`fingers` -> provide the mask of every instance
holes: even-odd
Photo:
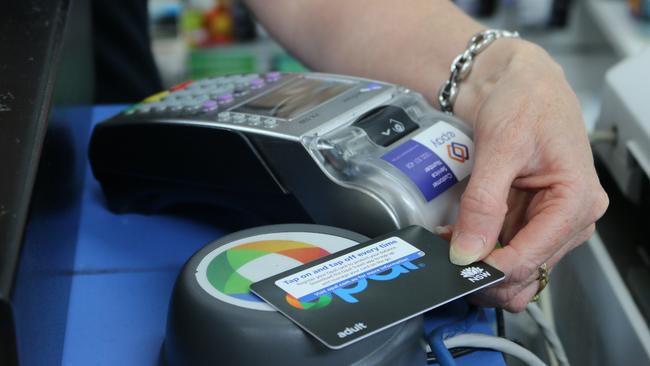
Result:
[[[578,216],[581,206],[579,200],[574,198],[568,192],[542,192],[531,204],[530,210],[535,211],[531,219],[512,239],[504,248],[494,251],[486,261],[500,269],[506,269],[516,265],[513,275],[519,280],[525,279],[577,234],[591,223],[583,223],[583,218]]]
[[[504,223],[499,238],[500,242],[505,244],[509,243],[512,239],[526,223],[527,217],[526,212],[536,192],[517,189],[514,188],[510,190],[508,198],[508,212],[505,217]]]
[[[523,310],[537,292],[539,288],[539,284],[538,280],[539,274],[537,267],[530,271],[524,268],[519,267],[514,263],[498,264],[489,256],[485,261],[498,268],[506,274],[506,279],[498,285],[475,294],[469,298],[471,302],[481,306],[500,307],[511,312],[519,312]],[[546,263],[549,272],[565,254],[586,241],[593,233],[595,229],[595,224],[590,224],[575,235],[556,252],[551,257]]]
[[[504,160],[503,155],[493,154],[487,147],[477,144],[476,159],[468,185],[461,199],[458,217],[454,226],[454,231],[451,239],[450,256],[451,262],[458,265],[466,265],[485,257],[493,248],[502,226],[507,209],[507,197],[513,178],[513,172],[519,168]]]
[[[499,288],[489,288],[483,291],[477,292],[471,295],[467,298],[470,303],[484,307],[498,307],[513,313],[517,313],[523,311],[537,292],[540,285],[536,279],[520,287],[516,293],[512,293],[512,287],[506,286]],[[498,301],[494,299],[505,299],[502,301]]]
[[[550,268],[554,267],[566,254],[587,241],[592,236],[595,231],[595,224],[592,223],[585,229],[574,236],[574,238],[565,245],[560,248],[552,257],[547,260],[547,266]]]
[[[504,272],[506,279],[501,283],[477,293],[469,297],[470,302],[483,306],[500,307],[511,312],[518,312],[523,311],[539,288],[538,278],[539,274],[538,268],[542,263],[546,263],[549,271],[554,267],[561,258],[591,237],[595,230],[595,224],[592,222],[581,229],[567,241],[560,244],[558,250],[550,255],[550,257],[544,262],[542,258],[538,261],[528,261],[522,262],[519,258],[526,258],[526,256],[516,252],[514,248],[507,246],[502,249],[496,249],[484,260],[488,263]],[[436,233],[442,237],[448,239],[455,228],[451,225],[436,228]],[[593,216],[586,216],[594,221],[601,213],[596,209]],[[600,210],[604,209],[604,205],[600,205]]]
[[[531,300],[539,290],[539,281],[535,280],[522,289],[517,295],[511,298],[507,301],[503,307],[503,309],[513,313],[517,313],[523,311]]]
[[[592,233],[594,228],[593,224],[602,214],[606,208],[607,202],[606,198],[602,199],[601,195],[590,192],[581,192],[576,188],[564,186],[557,186],[538,193],[531,202],[526,215],[532,217],[502,249],[493,251],[485,261],[502,270],[510,268],[515,265],[519,268],[512,274],[517,276],[519,280],[526,278],[538,268],[542,263],[547,262],[555,255],[558,261],[562,256],[585,240]]]

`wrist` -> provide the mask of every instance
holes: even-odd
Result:
[[[476,58],[472,70],[460,86],[454,107],[455,114],[460,118],[473,126],[482,107],[490,95],[498,88],[502,86],[507,86],[509,75],[529,72],[531,65],[543,63],[544,65],[555,64],[543,49],[533,43],[517,38],[502,38],[497,40]]]

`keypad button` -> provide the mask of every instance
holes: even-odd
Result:
[[[249,118],[247,120],[248,124],[252,126],[261,126],[262,124],[262,122],[259,116],[249,116]],[[250,118],[252,117],[259,117],[257,118]]]
[[[183,107],[183,111],[189,113],[198,113],[201,109],[201,107],[197,105],[188,105],[190,106],[185,106]]]
[[[276,127],[278,123],[276,119],[272,118],[268,118],[264,120],[264,126],[267,127],[271,128]]]
[[[233,95],[230,93],[226,93],[219,95],[217,98],[218,103],[221,104],[225,104],[229,103],[233,101]]]
[[[249,92],[248,84],[244,83],[238,83],[235,87],[233,91],[233,92],[235,96],[242,96],[248,94]]]
[[[276,71],[274,71],[267,73],[265,76],[265,80],[268,82],[273,82],[278,81],[281,77],[281,73]]]
[[[164,91],[157,93],[146,98],[145,98],[143,102],[148,103],[158,102],[160,100],[170,94],[169,91]]]
[[[197,105],[197,102],[193,99],[184,99],[178,102],[181,105],[186,106],[190,106]]]
[[[233,114],[232,117],[233,122],[238,123],[242,123],[246,121],[246,119],[245,115],[241,114]]]
[[[169,91],[174,92],[182,90],[186,88],[192,84],[193,82],[192,80],[188,80],[188,81],[183,82],[171,87]]]
[[[181,91],[183,92],[174,93],[173,95],[175,99],[181,101],[188,100],[192,99],[192,95],[190,92],[186,91]]]
[[[193,92],[197,91],[201,89],[200,84],[196,83],[193,83],[183,90]]]
[[[220,112],[218,115],[218,121],[222,122],[226,122],[230,120],[231,118],[230,113],[228,112]]]
[[[262,88],[265,84],[264,80],[260,78],[255,78],[257,79],[252,79],[249,83],[251,89],[257,89]]]
[[[243,89],[245,90],[236,91],[234,92],[234,96],[237,97],[241,97],[246,95],[249,94],[249,90],[247,89]]]
[[[210,91],[209,96],[210,94],[210,98],[215,99],[224,94],[226,94],[230,92],[231,90],[227,88],[222,87],[218,87]]]
[[[209,100],[210,99],[209,96],[205,95],[198,95],[200,96],[196,96],[192,101],[195,105],[202,105],[204,102]]]
[[[217,109],[218,108],[218,104],[217,101],[213,100],[206,100],[202,105],[204,111],[212,111]]]

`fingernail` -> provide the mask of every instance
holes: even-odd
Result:
[[[483,236],[461,232],[457,232],[452,239],[450,249],[450,258],[451,262],[457,265],[466,265],[474,262],[478,260],[482,252],[486,242]]]
[[[435,234],[440,235],[447,235],[451,233],[451,231],[448,227],[444,226],[438,226],[434,228],[434,230]]]

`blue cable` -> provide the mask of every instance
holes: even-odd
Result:
[[[440,366],[455,366],[457,365],[454,358],[444,344],[444,339],[460,333],[465,333],[469,331],[478,318],[479,312],[478,307],[474,306],[470,306],[464,319],[456,322],[443,325],[435,329],[430,333],[429,340],[429,344],[436,357],[437,361]]]
[[[443,340],[442,335],[435,331],[430,334],[429,343],[432,350],[436,357],[437,363],[441,366],[455,366],[457,365],[453,357],[450,352],[445,346]],[[438,330],[442,330],[439,327]]]

